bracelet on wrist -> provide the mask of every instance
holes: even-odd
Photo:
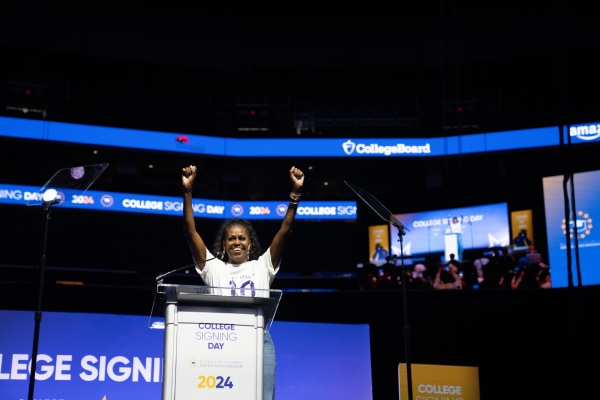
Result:
[[[290,192],[289,196],[292,201],[296,202],[296,205],[299,201],[301,196],[301,194],[295,193],[293,192],[294,191]]]
[[[297,205],[300,203],[297,201],[290,200],[289,203],[291,205]]]

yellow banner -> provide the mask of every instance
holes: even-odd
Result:
[[[478,367],[451,366],[441,365],[413,364],[411,362],[412,386],[413,400],[433,400],[437,399],[452,400],[480,400],[479,386]],[[399,363],[399,385],[400,400],[408,399],[408,389],[406,383],[406,363]]]
[[[523,210],[521,211],[515,211],[511,212],[511,222],[512,244],[517,247],[525,247],[534,243],[534,237],[532,217],[532,210]]]
[[[378,225],[376,226],[369,226],[369,258],[368,258],[371,262],[384,263],[386,258],[389,254],[389,225]]]

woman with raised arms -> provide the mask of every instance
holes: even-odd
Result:
[[[293,167],[288,171],[292,185],[289,204],[280,228],[266,251],[262,252],[255,230],[248,221],[238,218],[225,220],[218,231],[213,245],[210,251],[196,229],[192,206],[192,189],[197,171],[195,166],[182,168],[182,180],[184,207],[183,213],[184,219],[183,226],[184,234],[189,245],[196,268],[206,285],[218,287],[247,288],[246,295],[255,296],[255,289],[269,289],[272,282],[279,268],[285,243],[290,233],[302,191],[305,176],[300,169]],[[275,368],[276,362],[273,342],[269,333],[265,330],[264,347],[264,399],[274,399],[275,383]]]

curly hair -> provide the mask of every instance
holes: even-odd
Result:
[[[247,220],[240,218],[232,218],[224,221],[219,228],[213,245],[212,253],[220,259],[222,254],[222,260],[226,262],[229,260],[227,252],[224,251],[223,246],[223,242],[226,238],[228,229],[234,226],[238,226],[245,229],[249,237],[250,248],[249,253],[249,260],[257,260],[262,254],[262,249],[256,232],[252,225]]]

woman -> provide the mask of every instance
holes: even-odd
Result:
[[[275,275],[279,268],[285,243],[290,233],[303,187],[304,175],[300,169],[292,167],[289,172],[292,187],[289,204],[281,226],[273,239],[269,248],[262,254],[255,230],[247,221],[239,218],[226,220],[218,231],[211,253],[196,230],[192,206],[192,189],[196,176],[196,166],[182,168],[182,179],[184,206],[184,218],[183,229],[197,269],[206,285],[218,287],[247,288],[246,295],[255,295],[255,289],[269,289]],[[269,332],[265,331],[264,346],[264,399],[273,399],[275,388],[275,367],[276,363],[273,343]],[[206,262],[214,256],[218,258]]]

